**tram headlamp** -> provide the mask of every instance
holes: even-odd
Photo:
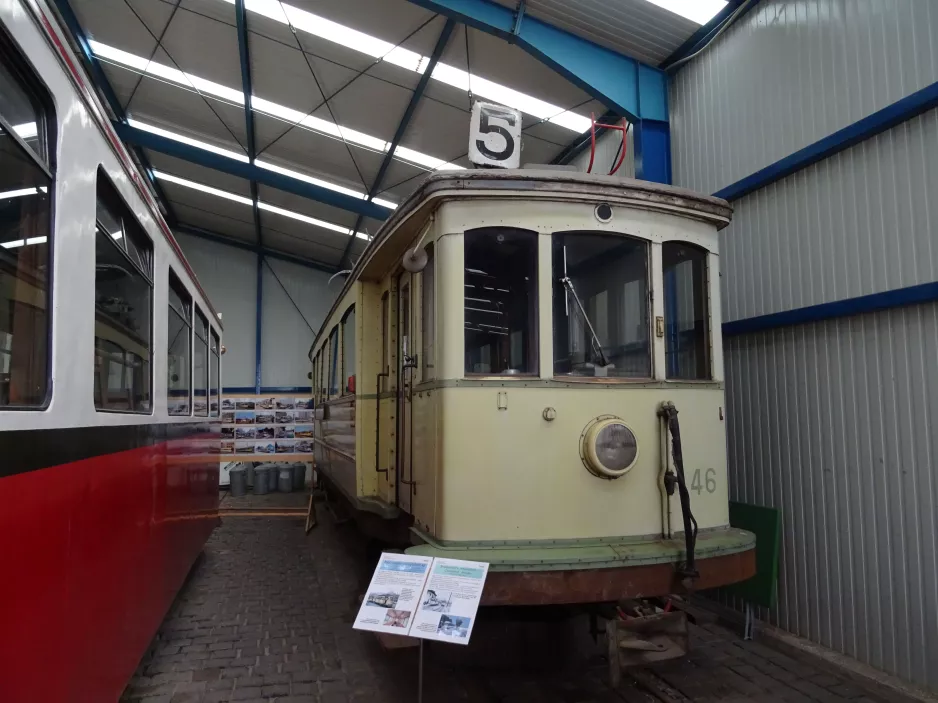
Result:
[[[634,433],[620,418],[605,416],[594,421],[586,428],[581,439],[581,456],[587,468],[600,478],[613,479],[621,477],[633,467],[638,457],[638,442]]]

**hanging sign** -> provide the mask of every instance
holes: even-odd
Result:
[[[353,627],[359,629],[467,645],[475,622],[488,569],[488,563],[400,554],[383,553],[379,561]]]
[[[514,169],[520,166],[522,116],[520,111],[499,105],[477,101],[473,106],[470,123],[470,134],[468,155],[470,161],[476,165]]]

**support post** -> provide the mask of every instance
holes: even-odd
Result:
[[[672,183],[670,134],[669,123],[648,119],[644,119],[634,124],[634,133],[633,137],[636,178],[669,185]]]
[[[256,337],[255,358],[255,394],[261,394],[262,358],[262,327],[263,291],[263,276],[264,254],[258,251],[257,256],[256,302],[256,329],[255,333]]]

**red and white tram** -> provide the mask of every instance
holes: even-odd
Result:
[[[221,326],[124,146],[120,143],[50,8],[37,0],[0,0],[0,702],[116,701],[218,519],[218,433]]]

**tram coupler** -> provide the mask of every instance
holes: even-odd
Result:
[[[634,615],[624,612],[620,607],[618,616],[606,622],[606,636],[608,652],[610,683],[613,688],[618,687],[623,668],[646,666],[652,663],[685,656],[689,650],[689,635],[687,614],[682,610],[650,612],[646,609],[634,610]]]

